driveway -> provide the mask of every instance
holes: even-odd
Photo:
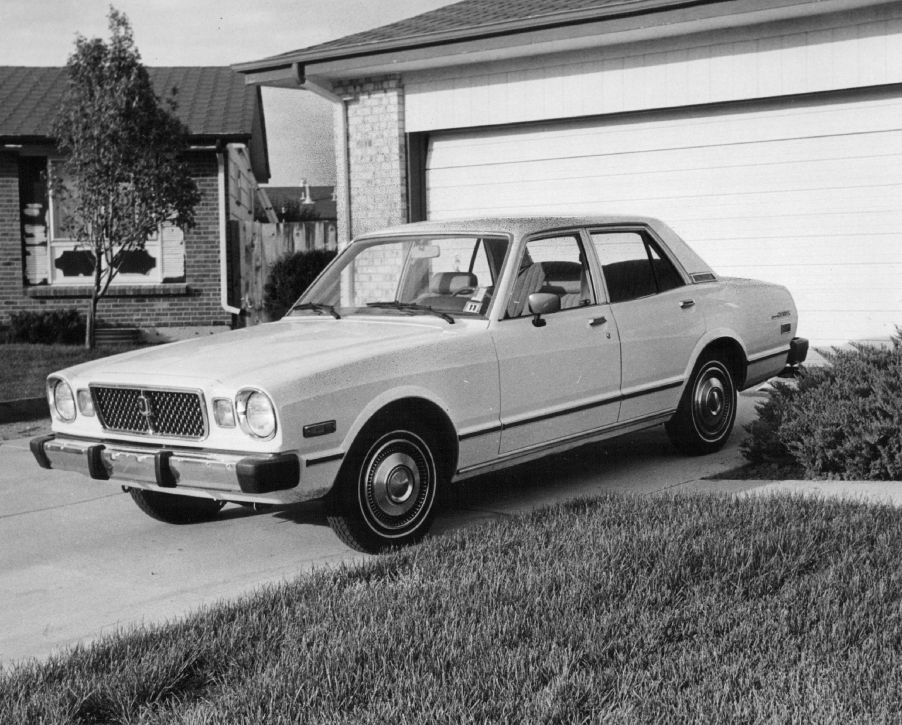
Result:
[[[34,462],[24,438],[0,443],[0,593],[0,664],[48,655],[79,642],[86,642],[124,627],[162,622],[225,599],[235,599],[263,585],[287,580],[315,568],[332,567],[366,558],[343,545],[328,527],[317,502],[260,514],[231,504],[215,522],[185,526],[168,525],[146,517],[120,490],[73,473],[41,470]],[[737,446],[744,436],[743,425],[753,419],[756,395],[741,394],[736,428],[725,450],[707,457],[688,458],[674,452],[661,426],[465,483],[456,506],[439,516],[433,530],[436,535],[500,516],[516,514],[559,501],[611,491],[645,493],[674,489],[718,489],[724,484],[698,480],[743,464]],[[730,490],[749,489],[761,483],[729,483]]]

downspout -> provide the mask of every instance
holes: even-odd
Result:
[[[348,103],[353,97],[339,96],[330,89],[305,76],[304,66],[294,61],[292,68],[295,83],[301,89],[310,91],[335,104],[338,130],[338,138],[335,139],[338,158],[337,169],[337,182],[341,197],[340,212],[337,220],[339,232],[339,248],[346,246],[353,236],[352,228],[350,160],[348,130]]]
[[[220,248],[219,252],[220,270],[220,304],[223,310],[233,315],[240,315],[242,310],[228,304],[228,267],[227,263],[228,207],[227,146],[221,143],[217,145],[219,228]]]

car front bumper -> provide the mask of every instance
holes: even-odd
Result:
[[[45,468],[71,471],[87,475],[96,480],[120,482],[124,486],[228,501],[279,504],[295,503],[322,497],[329,489],[330,485],[323,485],[321,477],[301,477],[302,461],[295,453],[245,455],[226,452],[145,446],[107,442],[53,435],[47,435],[30,440],[30,448],[39,465]]]

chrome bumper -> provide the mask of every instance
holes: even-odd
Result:
[[[327,493],[329,486],[302,484],[301,459],[294,453],[244,455],[219,452],[159,448],[115,443],[99,443],[95,441],[49,435],[30,440],[30,448],[39,465],[46,468],[78,472],[97,480],[114,480],[126,486],[228,501],[283,504],[315,499]]]

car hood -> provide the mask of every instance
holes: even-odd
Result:
[[[453,334],[467,325],[451,325],[440,319],[420,318],[409,321],[374,318],[344,319],[296,318],[135,351],[84,364],[70,369],[71,374],[97,382],[153,384],[187,380],[222,383],[237,379],[245,383],[265,384],[267,380],[284,379],[283,368],[290,368],[294,376],[334,368],[345,363],[411,347],[445,334]]]

